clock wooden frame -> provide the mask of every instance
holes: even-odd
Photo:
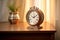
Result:
[[[31,7],[29,11],[28,11],[26,15],[26,19],[29,25],[33,26],[37,26],[41,25],[44,19],[44,15],[42,11],[38,8],[34,6],[35,7]],[[39,16],[39,20],[38,23],[37,23],[34,25],[30,24],[29,21],[29,16],[31,12],[34,12],[32,11],[36,11]]]

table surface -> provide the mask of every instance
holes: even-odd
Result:
[[[31,26],[27,23],[26,22],[22,22],[17,24],[9,24],[8,22],[4,23],[6,22],[2,23],[0,23],[0,31],[55,31],[56,30],[54,26],[48,23],[44,23],[44,24],[39,26],[39,29],[38,26]]]

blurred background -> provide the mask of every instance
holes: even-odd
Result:
[[[19,11],[18,9],[19,13],[21,23],[22,22],[26,22],[26,15],[28,11],[30,8],[31,7],[35,6],[39,8],[41,11],[42,9],[42,11],[44,14],[44,22],[42,23],[46,22],[51,23],[54,27],[55,25],[54,29],[55,27],[57,31],[56,34],[55,38],[56,37],[55,39],[57,40],[60,40],[60,0],[0,0],[0,22],[8,22],[9,10],[7,6],[10,4],[13,4],[14,3],[16,7],[19,7]]]

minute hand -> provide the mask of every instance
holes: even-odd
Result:
[[[37,15],[33,17],[34,19]]]

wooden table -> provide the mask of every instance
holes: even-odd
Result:
[[[54,40],[55,38],[55,34],[56,30],[54,26],[48,23],[45,23],[38,28],[37,26],[31,26],[26,23],[22,23],[14,24],[4,23],[0,23],[0,37],[1,35],[0,39],[4,40],[6,39],[7,40]],[[3,35],[2,36],[2,34],[3,34]],[[2,39],[2,38],[3,38],[4,39]]]

